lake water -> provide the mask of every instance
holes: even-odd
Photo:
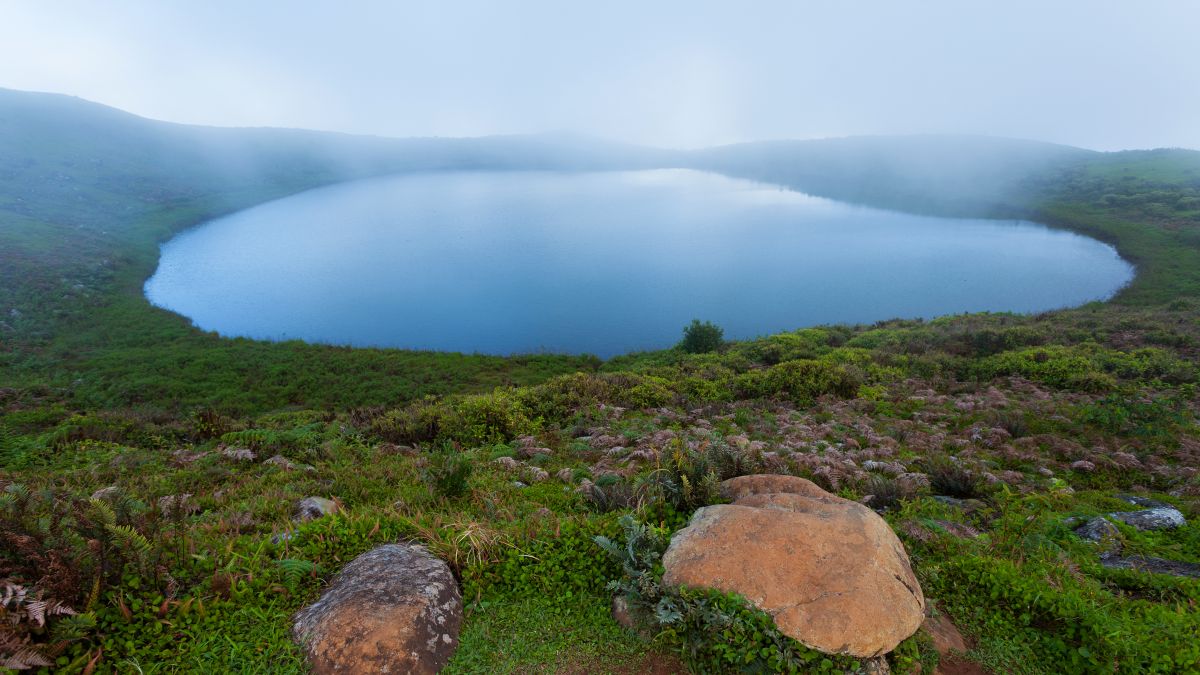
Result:
[[[693,317],[718,323],[729,338],[745,338],[824,323],[849,323],[983,311],[1035,312],[1107,298],[1132,278],[1133,270],[1108,244],[1033,223],[916,216],[840,203],[756,183],[684,169],[624,172],[444,172],[406,175],[339,184],[267,203],[193,228],[163,245],[159,269],[144,287],[151,302],[191,318],[198,327],[230,336],[484,353],[585,352],[603,356],[671,346]]]

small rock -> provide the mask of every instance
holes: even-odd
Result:
[[[169,495],[159,498],[157,504],[160,511],[167,516],[174,515],[189,514],[198,511],[199,507],[193,502],[191,492],[178,495]]]
[[[972,513],[986,506],[986,504],[980,500],[976,499],[961,499],[948,496],[939,495],[932,498],[938,502],[964,511],[964,513]]]
[[[263,462],[264,465],[272,465],[277,466],[284,470],[291,470],[297,467],[295,464],[281,455],[274,455]]]
[[[638,623],[633,614],[627,599],[622,595],[615,595],[612,600],[611,611],[614,620],[620,625],[630,631],[636,632],[639,627]]]
[[[889,675],[892,673],[889,662],[885,656],[881,656],[874,658],[865,660],[862,664],[862,672],[865,675]]]
[[[1101,545],[1107,555],[1119,553],[1122,547],[1120,540],[1120,533],[1116,526],[1104,517],[1094,517],[1082,526],[1075,529],[1075,534],[1084,540]]]
[[[1094,463],[1086,460],[1080,460],[1073,462],[1069,467],[1074,471],[1085,473],[1090,473],[1095,471],[1096,467]]]
[[[506,456],[501,456],[492,461],[506,470],[518,470],[521,468],[522,464],[513,458]]]
[[[253,462],[256,458],[256,454],[248,448],[225,448],[219,453],[224,457],[235,461],[246,462]]]
[[[513,481],[512,484],[514,487],[519,489],[528,487],[529,486],[525,483],[521,481]]]
[[[954,652],[964,653],[968,651],[968,646],[960,631],[944,613],[927,617],[922,625],[921,630],[929,635],[935,649],[942,657]]]
[[[529,467],[527,472],[530,478],[534,482],[541,482],[546,480],[550,477],[548,472],[538,467]]]
[[[279,545],[285,542],[292,540],[294,536],[293,532],[288,531],[284,532],[273,534],[270,540],[273,545]]]
[[[294,510],[293,520],[300,522],[308,521],[338,513],[340,509],[337,503],[330,499],[314,496],[310,496],[297,503]]]
[[[1174,507],[1169,504],[1153,499],[1127,494],[1117,494],[1116,498],[1131,504],[1145,508],[1173,509]]]
[[[120,488],[114,485],[112,486],[108,486],[95,491],[91,496],[90,499],[95,500],[106,500],[115,497],[120,492]]]
[[[563,468],[556,473],[556,478],[561,481],[565,483],[570,483],[574,482],[574,475],[572,469],[568,468]]]

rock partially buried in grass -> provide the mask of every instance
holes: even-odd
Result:
[[[339,510],[337,503],[329,499],[315,496],[305,498],[296,504],[293,516],[293,520],[300,522],[304,522],[330,515],[336,514]]]
[[[1089,520],[1083,525],[1074,530],[1075,534],[1085,540],[1100,545],[1104,552],[1110,554],[1119,553],[1122,547],[1119,529],[1104,517],[1096,517]]]
[[[1145,507],[1145,510],[1110,513],[1109,516],[1143,531],[1148,530],[1173,529],[1186,525],[1186,519],[1180,511],[1163,502],[1147,498],[1131,495],[1117,495],[1117,498],[1137,506]]]
[[[818,651],[867,658],[887,653],[919,629],[924,619],[925,601],[902,545],[884,519],[863,505],[827,493],[809,481],[787,476],[745,476],[722,483],[722,494],[737,501],[698,509],[688,526],[675,535],[663,559],[666,585],[715,589],[738,594],[772,616],[783,633]]]
[[[313,673],[320,675],[332,673],[409,673],[419,675],[437,673],[447,664],[457,647],[462,617],[462,604],[459,590],[448,566],[420,545],[389,544],[379,547],[356,558],[340,572],[317,602],[298,613],[294,620],[293,635],[304,649]]]

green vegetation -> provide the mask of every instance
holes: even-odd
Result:
[[[679,346],[685,352],[694,354],[717,351],[724,344],[723,329],[708,321],[702,322],[698,319],[694,319],[683,331],[683,339]]]
[[[679,154],[566,153],[537,140],[385,142],[289,132],[200,130],[154,123],[68,99],[0,92],[0,632],[0,654],[10,664],[74,672],[301,672],[304,660],[289,636],[289,621],[349,559],[384,542],[417,539],[447,561],[461,581],[468,613],[452,672],[669,672],[680,667],[807,671],[851,666],[792,643],[737,598],[661,588],[661,546],[697,507],[714,502],[722,478],[760,471],[796,474],[881,510],[907,546],[927,597],[972,639],[970,657],[1000,672],[1200,672],[1198,580],[1104,566],[1098,548],[1075,537],[1065,520],[1132,508],[1115,495],[1130,492],[1169,502],[1187,515],[1187,526],[1157,533],[1118,526],[1124,554],[1200,563],[1200,442],[1197,349],[1200,345],[1200,157],[1184,150],[1104,154],[1006,141],[864,140],[745,146]],[[1031,218],[1106,239],[1139,266],[1138,278],[1112,302],[1033,316],[990,314],[811,328],[726,345],[701,323],[702,346],[610,358],[547,355],[496,357],[221,339],[147,304],[140,293],[164,239],[198,221],[292,192],[346,178],[414,168],[501,167],[513,156],[540,167],[692,165],[768,180],[821,194],[914,211]],[[646,611],[646,634],[627,633],[611,620],[609,583]],[[938,657],[918,635],[888,657],[894,670],[931,672]],[[340,514],[293,523],[292,506],[309,495],[334,499]],[[935,495],[979,500],[967,509],[934,499]]]

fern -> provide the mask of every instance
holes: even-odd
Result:
[[[317,563],[307,560],[291,558],[287,558],[276,561],[285,582],[289,588],[295,589],[303,577],[319,572],[321,568]]]
[[[30,498],[30,491],[23,484],[13,483],[6,486],[4,489],[5,494],[10,498],[14,514],[18,510],[23,510]]]
[[[43,651],[43,647],[31,645],[27,645],[8,655],[0,654],[0,668],[19,670],[25,670],[42,667],[50,667],[54,665],[54,661]]]
[[[91,613],[83,613],[63,617],[55,622],[51,631],[51,639],[56,642],[69,642],[82,639],[91,633],[97,626],[95,616]]]
[[[94,517],[99,524],[104,527],[115,526],[117,522],[116,514],[111,506],[104,499],[91,499],[90,502]]]
[[[36,600],[26,603],[25,608],[26,613],[30,620],[36,623],[40,627],[44,627],[47,616],[62,615],[76,615],[75,610],[60,601],[52,600]]]
[[[152,549],[150,542],[132,526],[108,524],[104,528],[112,537],[115,543],[121,548],[132,551],[138,559],[144,561]]]

